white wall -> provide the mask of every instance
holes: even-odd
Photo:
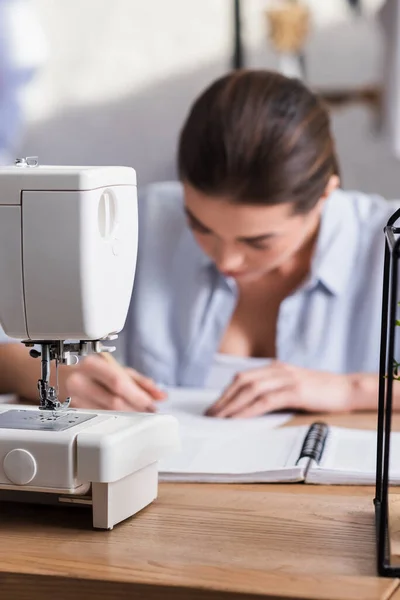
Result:
[[[48,38],[50,53],[45,67],[29,90],[25,101],[28,119],[26,135],[20,153],[38,155],[41,163],[90,164],[126,164],[136,167],[140,183],[174,176],[175,149],[177,133],[187,110],[194,97],[213,79],[228,70],[231,58],[232,0],[71,0],[64,2],[57,0],[33,0],[40,21]],[[379,77],[379,33],[375,25],[367,22],[344,26],[314,33],[310,41],[308,52],[310,81],[320,84],[336,83],[352,85]],[[267,0],[242,0],[244,11],[244,27],[248,66],[273,67],[277,65],[276,56],[266,42],[263,12]]]

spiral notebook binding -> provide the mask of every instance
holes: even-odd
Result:
[[[310,426],[303,443],[299,458],[297,464],[303,457],[309,458],[319,463],[322,456],[329,428],[327,424],[320,422],[316,422]]]

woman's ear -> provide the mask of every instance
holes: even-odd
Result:
[[[321,199],[325,199],[329,197],[331,193],[339,187],[340,183],[340,178],[336,175],[331,175],[329,179],[324,192]]]

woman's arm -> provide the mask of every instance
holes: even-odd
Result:
[[[353,411],[368,410],[377,410],[378,404],[379,382],[379,375],[367,373],[357,373],[346,376],[349,378],[351,385],[351,394],[349,400],[349,410]],[[393,410],[400,410],[400,382],[393,381]]]
[[[208,416],[229,417],[251,417],[279,410],[297,410],[311,412],[346,412],[366,410],[378,410],[378,387],[379,376],[375,374],[336,374],[297,367],[274,361],[268,366],[239,373],[217,401],[208,411]],[[400,410],[400,382],[395,381],[393,386],[394,394],[393,402],[394,410]]]

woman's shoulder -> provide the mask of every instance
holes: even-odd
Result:
[[[360,225],[370,229],[375,229],[383,224],[384,226],[393,213],[400,208],[400,199],[387,199],[378,194],[369,194],[355,190],[339,190],[336,197],[339,202],[343,203],[346,209],[351,211],[351,215]]]
[[[380,283],[383,263],[385,240],[384,229],[390,218],[400,207],[400,200],[389,200],[378,194],[368,194],[357,191],[341,191],[337,198],[340,209],[340,217],[338,221],[346,234],[342,240],[342,246],[350,262],[356,264],[360,274],[360,281],[363,286],[376,286],[376,280]]]
[[[153,287],[155,278],[160,286],[170,287],[172,283],[172,274],[183,255],[185,264],[194,268],[201,260],[201,253],[188,229],[184,210],[183,187],[179,182],[172,181],[152,184],[139,192],[139,246],[137,271],[141,273],[141,281],[149,281]]]
[[[320,237],[317,250],[318,254],[316,262],[324,273],[325,278],[332,279],[335,283],[339,279],[355,289],[358,286],[364,287],[376,284],[376,279],[381,277],[384,250],[384,228],[390,217],[400,205],[400,201],[389,201],[378,195],[367,194],[357,191],[346,191],[339,189],[331,194],[324,208]],[[355,268],[358,274],[354,277]]]
[[[153,183],[146,186],[139,190],[138,198],[139,216],[142,226],[154,228],[162,226],[165,223],[178,222],[181,224],[185,223],[183,208],[183,187],[181,183],[177,181],[167,181],[163,182]]]
[[[142,258],[157,255],[161,261],[175,249],[178,242],[186,229],[186,221],[183,206],[183,187],[179,182],[173,181],[150,184],[139,191],[138,203],[139,223],[139,249],[142,254]]]

